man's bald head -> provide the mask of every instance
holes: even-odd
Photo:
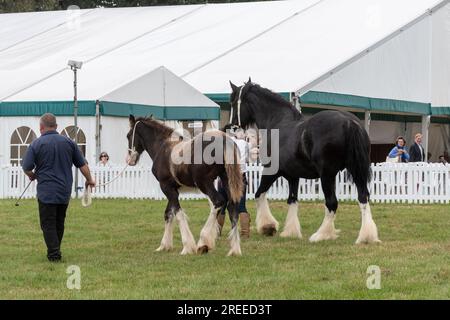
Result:
[[[41,131],[55,130],[57,128],[56,117],[51,113],[46,113],[40,117],[40,126]]]

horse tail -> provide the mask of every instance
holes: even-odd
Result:
[[[226,173],[228,180],[228,185],[230,193],[231,199],[233,202],[238,203],[242,196],[244,188],[241,169],[240,164],[240,160],[239,151],[237,146],[232,140],[227,138],[226,143],[224,155],[224,164]]]
[[[360,126],[355,120],[351,120],[346,136],[347,151],[346,162],[346,168],[349,175],[349,179],[355,183],[357,187],[362,187],[367,188],[367,184],[371,181],[372,176],[372,172],[370,164],[370,139],[365,129]]]

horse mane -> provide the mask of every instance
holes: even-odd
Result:
[[[264,88],[257,84],[251,83],[251,86],[249,90],[253,92],[267,101],[272,105],[276,105],[278,107],[282,107],[290,110],[293,114],[295,119],[301,119],[302,117],[301,113],[288,101],[285,99],[280,95],[270,90],[271,89]]]
[[[140,121],[146,126],[157,130],[163,137],[167,137],[171,136],[174,132],[179,135],[175,130],[175,129],[169,127],[163,123],[159,120],[155,119],[151,116],[149,117],[140,117],[136,118],[136,121]]]

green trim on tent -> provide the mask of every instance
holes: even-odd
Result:
[[[450,124],[450,117],[431,117],[431,123]]]
[[[300,97],[300,103],[342,106],[345,107],[357,108],[366,110],[381,111],[394,112],[413,113],[426,115],[430,115],[430,104],[410,101],[388,99],[374,98],[352,95],[314,91],[309,91]]]
[[[73,116],[74,112],[74,101],[46,101],[32,102],[25,101],[23,102],[0,102],[0,116],[40,116],[46,113],[52,113],[57,116]],[[78,116],[95,116],[96,110],[96,101],[78,101]]]
[[[449,115],[450,117],[450,107],[438,106],[432,106],[431,109],[431,114],[434,115]]]
[[[229,103],[230,101],[230,93],[214,93],[212,94],[205,94],[207,97],[217,103]],[[280,92],[282,93],[277,93],[279,94],[285,99],[289,101],[290,99],[291,94],[288,92]]]
[[[168,107],[135,104],[102,101],[100,105],[100,111],[102,115],[111,116],[122,116],[127,117],[131,114],[138,116],[147,116],[152,115],[161,120],[220,120],[220,108],[216,107],[182,107],[176,106]]]

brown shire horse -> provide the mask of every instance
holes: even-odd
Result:
[[[129,147],[129,154],[128,165],[136,165],[142,152],[147,151],[153,161],[152,171],[160,185],[161,189],[168,199],[168,203],[164,214],[165,224],[165,231],[160,246],[156,251],[167,251],[173,248],[173,221],[175,217],[178,221],[183,245],[182,254],[205,253],[214,248],[218,232],[217,214],[222,207],[228,205],[232,228],[229,236],[231,249],[227,255],[241,255],[240,240],[237,226],[239,217],[238,204],[243,191],[242,176],[239,163],[239,151],[233,141],[221,131],[213,130],[205,132],[187,140],[170,128],[152,118],[135,118],[130,114],[130,130],[127,135]],[[201,232],[199,241],[197,246],[188,224],[187,217],[179,204],[179,192],[182,187],[198,188],[202,192],[208,196],[211,210],[207,221]],[[223,196],[215,190],[214,180],[220,177],[227,188],[227,195],[230,200],[227,204]]]

